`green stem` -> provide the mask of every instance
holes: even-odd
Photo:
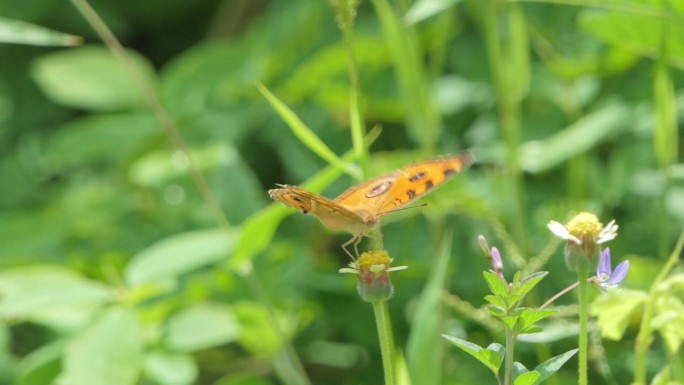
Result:
[[[670,255],[665,265],[653,282],[649,290],[649,296],[645,306],[640,326],[635,343],[635,371],[633,385],[646,385],[646,375],[648,352],[649,347],[652,340],[652,320],[655,314],[655,304],[659,297],[659,287],[661,283],[670,273],[679,261],[679,256],[684,246],[684,230],[680,235],[674,250]]]
[[[513,330],[507,327],[506,330],[505,362],[504,385],[510,385],[512,382],[512,375],[514,350],[515,338]]]
[[[521,102],[526,84],[519,78],[526,79],[525,74],[520,74],[515,71],[525,71],[524,52],[515,51],[513,47],[524,47],[526,37],[519,34],[513,34],[511,30],[501,31],[501,24],[507,22],[509,26],[518,25],[524,21],[522,12],[513,6],[500,1],[483,2],[483,19],[487,50],[491,74],[496,91],[499,123],[506,143],[507,153],[506,159],[508,182],[511,187],[508,191],[514,204],[514,211],[512,221],[513,232],[523,254],[526,254],[524,223],[525,207],[523,196],[524,184],[519,160],[520,156],[520,126]],[[508,41],[503,41],[502,36],[511,36]]]
[[[349,75],[351,86],[349,98],[350,102],[350,126],[351,130],[353,147],[359,161],[362,171],[364,179],[369,178],[371,173],[368,146],[365,140],[366,133],[366,129],[363,117],[362,95],[355,52],[353,43],[354,39],[353,30],[354,18],[359,1],[349,0],[339,0],[337,12],[340,28],[343,34],[347,53]]]
[[[382,357],[385,381],[385,385],[395,385],[395,370],[394,366],[395,362],[395,349],[393,336],[391,326],[391,321],[388,308],[387,301],[376,301],[372,303],[375,317],[378,334]]]
[[[588,275],[588,268],[583,266],[578,272],[579,291],[579,324],[580,328],[579,333],[579,385],[588,385],[587,370],[588,344],[588,290],[589,284],[587,279]]]

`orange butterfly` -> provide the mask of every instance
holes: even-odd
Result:
[[[428,160],[407,166],[401,169],[351,187],[335,199],[331,200],[296,186],[278,184],[280,188],[268,190],[270,197],[292,208],[299,209],[302,213],[313,215],[328,228],[348,231],[354,236],[342,245],[345,252],[354,258],[345,247],[352,244],[358,257],[357,246],[363,237],[369,233],[382,216],[397,210],[406,204],[425,195],[474,162],[474,156],[468,151],[457,156]]]

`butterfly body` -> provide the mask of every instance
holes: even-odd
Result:
[[[456,156],[430,160],[409,165],[401,169],[351,187],[333,200],[329,199],[296,186],[278,184],[279,188],[269,190],[270,197],[292,208],[299,209],[302,213],[313,215],[328,228],[346,231],[352,234],[353,238],[342,246],[346,250],[346,246],[353,243],[355,247],[373,228],[382,216],[399,209],[403,206],[427,194],[470,165],[474,160],[473,154],[467,152]]]

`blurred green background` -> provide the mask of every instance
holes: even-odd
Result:
[[[316,190],[331,198],[359,181],[335,169],[301,141],[256,88],[260,81],[340,157],[352,148],[349,55],[336,3],[314,0],[93,1],[92,6],[130,53],[130,65],[159,97],[230,225],[222,229],[190,176],[188,159],[169,139],[131,75],[110,52],[72,3],[37,0],[21,2],[5,0],[0,1],[0,25],[16,20],[83,37],[85,44],[76,47],[0,44],[0,384],[178,384],[260,385],[301,382],[289,361],[288,339],[313,384],[381,384],[382,367],[371,307],[357,296],[355,277],[336,273],[350,261],[339,246],[350,236],[327,231],[318,222],[272,202],[265,192],[276,183],[300,184],[313,177]],[[379,175],[415,161],[471,148],[480,162],[425,199],[430,205],[383,218],[384,245],[398,264],[410,268],[392,275],[396,293],[390,303],[397,346],[406,353],[414,385],[496,383],[472,358],[438,340],[443,332],[486,345],[504,338],[481,308],[487,291],[481,271],[489,268],[475,237],[481,233],[502,250],[507,277],[517,270],[545,270],[551,273],[532,295],[535,307],[577,279],[564,265],[560,244],[545,227],[548,220],[566,221],[579,211],[593,211],[605,223],[616,218],[621,234],[610,245],[614,261],[629,258],[633,266],[624,286],[645,290],[671,251],[684,222],[684,167],[678,157],[684,61],[684,2],[644,0],[517,2],[470,0],[360,1],[350,40],[358,71],[362,119],[366,126],[383,128],[370,149],[372,175]],[[624,384],[631,381],[634,339],[639,320],[638,312],[623,314],[627,330],[620,341],[602,340],[597,330],[592,336],[590,384]],[[516,359],[530,367],[576,346],[574,295],[559,299],[563,311],[548,324],[551,331],[537,342],[519,342]],[[682,361],[656,337],[649,360],[651,376],[668,363],[676,375],[684,372]],[[576,383],[576,363],[572,359],[548,384]],[[437,263],[444,243],[452,249],[447,269]],[[438,289],[425,290],[428,280]]]

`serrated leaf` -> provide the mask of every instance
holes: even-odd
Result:
[[[163,283],[169,280],[175,280],[180,276],[207,265],[227,259],[232,253],[234,234],[220,229],[212,229],[192,231],[171,236],[159,241],[138,253],[134,256],[126,267],[124,274],[127,285],[136,286],[148,283]]]
[[[633,312],[646,301],[648,297],[647,293],[641,291],[625,289],[611,291],[604,295],[597,297],[595,301],[591,304],[590,311],[591,315],[597,317],[597,327],[600,329],[602,337],[614,340],[619,340],[624,333]]]
[[[504,298],[508,295],[508,285],[505,280],[500,277],[496,274],[489,271],[484,271],[483,275],[488,286],[491,292],[495,295]]]
[[[235,341],[240,337],[241,329],[230,307],[216,304],[198,304],[185,309],[169,318],[165,336],[166,345],[173,350],[179,352],[192,352],[229,343]]]
[[[543,271],[532,274],[528,276],[523,279],[518,287],[516,287],[515,292],[522,297],[523,297],[529,293],[548,273]]]
[[[513,330],[517,330],[519,318],[518,316],[506,316],[501,318],[501,320],[505,323],[508,328]]]
[[[486,366],[496,375],[503,361],[503,347],[499,344],[492,344],[486,349],[484,349],[478,345],[456,337],[445,335],[441,335],[462,350],[475,358]]]
[[[94,323],[73,338],[68,347],[64,362],[64,371],[57,382],[74,385],[133,385],[138,383],[143,363],[143,335],[141,326],[138,322],[136,314],[130,309],[119,307],[114,307],[109,309]]]
[[[540,373],[540,377],[534,382],[534,385],[540,384],[544,380],[552,375],[556,372],[573,356],[577,353],[579,349],[574,349],[569,351],[551,358],[537,366],[534,370]]]
[[[507,305],[504,300],[500,297],[492,295],[488,295],[483,298],[487,301],[492,305],[499,308],[504,309],[508,306]]]
[[[520,313],[521,325],[525,328],[549,316],[558,312],[557,310],[549,309],[539,309],[523,308]]]
[[[529,325],[529,326],[521,328],[519,329],[521,330],[517,331],[520,334],[532,334],[541,332],[543,329],[537,325]]]

